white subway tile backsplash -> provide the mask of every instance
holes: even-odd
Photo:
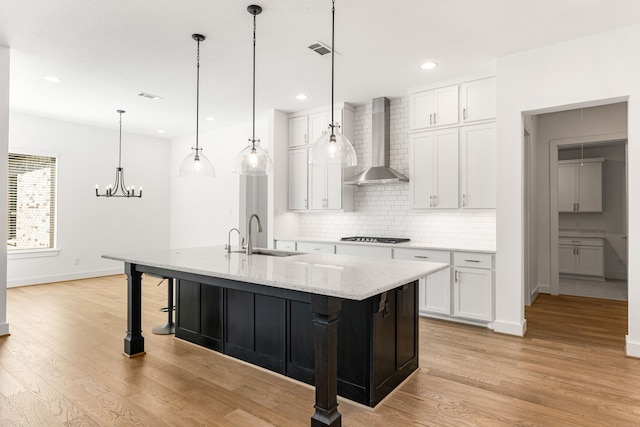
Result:
[[[405,183],[382,186],[356,187],[354,197],[354,212],[342,213],[316,213],[312,212],[300,214],[300,237],[312,238],[335,239],[351,235],[366,235],[402,237],[410,237],[412,241],[475,249],[495,248],[496,234],[496,219],[495,210],[477,210],[426,211],[412,210],[409,206],[409,185]],[[408,97],[391,100],[390,153],[390,166],[408,176],[410,159],[408,134],[409,124]],[[371,165],[371,103],[355,109],[355,147],[358,157],[357,172]]]

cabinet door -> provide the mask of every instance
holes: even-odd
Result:
[[[435,168],[436,172],[435,192],[434,203],[436,208],[458,208],[458,160],[458,129],[447,129],[449,130],[437,131],[434,136],[435,140],[436,164]]]
[[[340,210],[342,207],[343,181],[343,170],[340,164],[329,164],[326,169],[326,182],[325,209],[334,210]]]
[[[289,119],[289,148],[305,146],[309,143],[308,138],[308,127],[307,116],[293,117]]]
[[[335,245],[329,243],[317,242],[297,242],[297,252],[313,253],[315,252],[322,253],[335,254]]]
[[[434,101],[434,95],[433,91],[426,91],[410,95],[410,129],[417,129],[426,128],[433,125]]]
[[[354,244],[336,244],[335,247],[336,254],[343,255],[363,256],[370,257],[375,257],[391,259],[392,257],[392,248],[388,247],[377,246],[373,246]]]
[[[436,159],[434,155],[434,134],[430,132],[411,135],[412,156],[411,161],[410,185],[412,197],[412,208],[428,208],[432,207],[432,201],[434,196]]]
[[[576,200],[575,195],[575,189],[577,184],[576,177],[575,164],[558,164],[558,212],[573,212],[575,207]]]
[[[289,150],[289,167],[288,190],[288,208],[291,210],[306,210],[308,206],[307,192],[308,194],[308,177],[307,173],[308,169],[307,158],[307,148],[301,148],[303,149]]]
[[[496,208],[496,176],[497,170],[496,159],[497,155],[496,148],[496,127],[494,123],[480,125],[461,127],[461,178],[462,208]]]
[[[424,286],[421,290],[420,297],[420,311],[450,315],[451,313],[451,268],[447,269],[434,273],[424,278]]]
[[[490,78],[481,80],[465,83],[460,86],[461,112],[462,121],[465,123],[476,121],[494,119],[496,116],[496,78]]]
[[[576,262],[575,247],[571,245],[559,245],[559,273],[567,273],[571,274],[576,272]]]
[[[310,175],[309,173],[309,209],[319,210],[326,209],[327,189],[327,166],[309,166]]]
[[[309,144],[313,144],[324,134],[328,131],[331,118],[330,117],[330,112],[323,112],[309,115],[308,119],[309,133]]]
[[[434,126],[454,125],[458,123],[458,85],[437,89],[434,92],[433,98],[434,104],[434,115],[433,120]]]
[[[576,192],[577,192],[577,210],[581,212],[602,212],[602,164],[599,162],[585,162],[575,164],[577,170],[578,180]]]
[[[577,260],[576,273],[578,274],[598,276],[604,276],[604,254],[603,247],[594,247],[582,246],[577,248]]]
[[[472,268],[456,267],[454,270],[454,300],[453,307],[455,316],[484,321],[493,321],[493,274],[491,270],[477,269]]]

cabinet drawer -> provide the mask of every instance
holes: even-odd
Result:
[[[444,251],[420,249],[394,248],[394,259],[415,260],[433,262],[437,262],[450,263],[450,252]]]
[[[363,256],[385,258],[392,259],[392,248],[379,246],[354,245],[338,244],[336,247],[336,254],[341,255],[348,255]]]
[[[297,252],[306,252],[311,253],[315,252],[335,254],[335,245],[327,243],[307,242],[297,242]]]
[[[293,241],[278,240],[275,245],[276,249],[281,250],[295,251],[296,249],[296,243]]]
[[[462,252],[454,252],[453,257],[455,266],[488,269],[492,269],[493,265],[492,260],[492,255],[484,253]]]
[[[603,239],[599,238],[585,238],[559,237],[559,245],[580,246],[592,246],[603,247]]]

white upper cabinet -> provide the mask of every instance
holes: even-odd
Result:
[[[318,210],[349,211],[353,210],[353,187],[343,185],[344,177],[352,174],[352,168],[343,170],[339,165],[324,166],[320,167],[309,165],[308,160],[309,151],[315,142],[324,134],[328,132],[331,119],[331,111],[307,114],[297,114],[289,118],[289,160],[288,209],[293,210]],[[345,136],[353,141],[354,135],[354,111],[344,103],[345,109],[334,109],[334,122],[339,127],[336,131],[345,132]]]
[[[410,96],[410,127],[412,130],[429,128],[438,126],[453,125],[458,124],[458,85],[427,91],[415,93]]]
[[[496,78],[489,78],[460,84],[460,115],[462,123],[467,123],[484,120],[491,120],[496,118]]]
[[[309,144],[308,125],[308,118],[306,115],[304,116],[293,117],[289,119],[289,148],[301,147]]]
[[[489,123],[460,127],[461,171],[460,169],[462,208],[496,208],[496,188],[497,184],[496,177],[497,172],[496,129],[495,121]]]
[[[410,141],[412,152],[412,157],[410,184],[411,203],[413,208],[424,209],[445,209],[458,208],[458,132],[457,128],[418,133],[410,135]]]
[[[602,163],[604,159],[599,158],[593,159],[583,159],[558,161],[558,212],[602,212]]]
[[[291,210],[304,210],[308,209],[308,148],[302,148],[289,151],[289,167],[288,190],[288,208]]]

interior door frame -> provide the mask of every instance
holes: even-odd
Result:
[[[558,163],[558,147],[565,145],[574,145],[583,144],[587,145],[610,142],[623,141],[628,141],[628,132],[622,132],[618,133],[610,133],[599,135],[595,135],[565,138],[550,140],[549,149],[549,171],[550,175],[549,180],[549,235],[550,246],[549,250],[550,282],[550,291],[551,295],[559,295],[559,223],[558,200],[558,175],[557,171]],[[628,170],[627,166],[628,160],[625,160],[625,169]]]

